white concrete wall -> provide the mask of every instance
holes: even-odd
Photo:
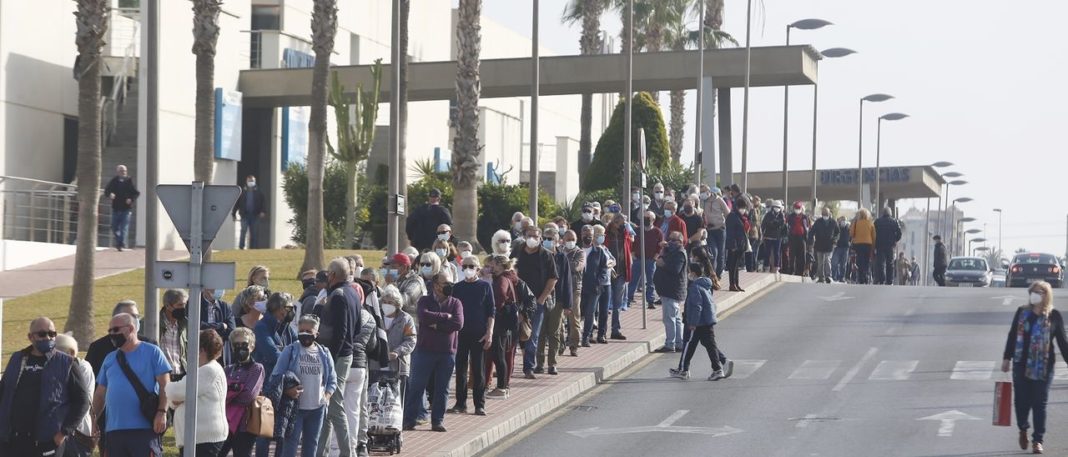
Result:
[[[76,245],[8,240],[0,240],[0,272],[19,268],[75,254]]]

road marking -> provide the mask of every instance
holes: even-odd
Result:
[[[823,300],[827,302],[833,302],[853,299],[854,297],[845,296],[845,292],[839,292],[833,296],[825,297],[819,297]]]
[[[911,374],[917,367],[919,360],[900,361],[884,360],[874,369],[873,373],[869,376],[869,380],[878,381],[901,381],[908,380]]]
[[[825,380],[829,378],[842,362],[839,360],[807,360],[790,375],[788,379],[803,380]]]
[[[997,363],[996,361],[957,361],[950,378],[952,380],[970,380],[974,381],[981,380],[989,380]]]
[[[586,438],[592,436],[600,436],[656,432],[663,433],[676,433],[709,435],[715,437],[741,433],[743,430],[728,426],[715,428],[703,427],[675,426],[673,424],[687,414],[690,410],[678,410],[655,426],[645,426],[604,429],[597,427],[567,432],[575,437]]]
[[[814,414],[808,414],[802,419],[797,422],[795,426],[797,428],[805,428],[815,419],[819,417],[818,415]]]
[[[831,390],[836,392],[843,390],[848,383],[855,377],[864,364],[876,354],[878,350],[876,347],[871,347],[867,352],[845,375]]]
[[[735,364],[734,372],[732,375],[732,379],[745,379],[749,377],[764,365],[768,360],[733,360]]]
[[[939,421],[940,425],[938,432],[938,437],[948,437],[952,436],[955,426],[956,421],[963,420],[981,420],[977,417],[975,417],[957,410],[952,410],[938,414],[916,419],[920,421]]]

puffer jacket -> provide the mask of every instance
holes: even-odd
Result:
[[[712,281],[707,277],[700,277],[689,283],[685,304],[685,325],[702,326],[713,325],[717,323],[716,312],[716,308],[713,298]]]
[[[368,357],[366,351],[368,345],[371,338],[377,337],[377,324],[375,318],[366,308],[360,310],[360,327],[357,334],[354,339],[353,346],[352,362],[349,368],[368,368]]]
[[[417,328],[413,318],[404,311],[398,311],[397,315],[386,330],[389,348],[390,352],[398,353],[397,359],[390,362],[388,369],[400,376],[408,376],[410,372],[410,355],[415,348],[417,337]],[[382,368],[379,362],[371,359],[368,363],[369,370],[377,370]]]
[[[853,245],[873,245],[875,241],[875,228],[873,222],[868,219],[859,219],[850,227],[850,235]]]

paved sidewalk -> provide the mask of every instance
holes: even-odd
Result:
[[[634,363],[662,345],[665,336],[660,309],[648,310],[646,330],[641,329],[642,311],[638,306],[633,306],[622,314],[622,331],[628,338],[627,342],[610,340],[609,344],[595,344],[590,348],[580,348],[578,358],[565,355],[559,358],[560,376],[543,375],[534,380],[523,379],[521,371],[521,351],[517,351],[516,372],[511,381],[510,398],[503,400],[487,399],[487,416],[447,414],[445,419],[446,433],[429,432],[429,425],[417,427],[415,431],[404,432],[403,454],[412,456],[467,457],[473,456],[511,435],[523,431],[525,427]],[[734,307],[767,291],[776,284],[771,274],[743,273],[740,281],[745,293],[717,291],[715,295],[719,316],[725,316]],[[799,277],[784,276],[784,281],[800,281]],[[728,355],[730,346],[729,342],[724,342]],[[450,397],[448,408],[452,406],[454,397]],[[454,379],[450,384],[450,391],[455,387]],[[468,409],[474,411],[469,401]]]
[[[72,255],[17,269],[0,272],[0,298],[15,298],[58,287],[72,285],[75,259]],[[97,251],[95,258],[94,278],[97,279],[145,267],[145,251],[141,248],[121,252],[111,249]],[[177,260],[188,257],[188,251],[168,251],[160,251],[159,260]]]

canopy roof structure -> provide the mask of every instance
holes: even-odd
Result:
[[[889,200],[935,198],[939,197],[941,187],[945,182],[936,169],[930,166],[890,166],[881,168],[880,192],[883,198]],[[817,170],[817,196],[822,201],[853,201],[857,200],[858,184],[858,170],[854,168]],[[764,199],[771,198],[782,199],[782,171],[768,171],[770,172],[749,172],[748,190],[750,194],[759,196]],[[811,201],[812,170],[789,171],[789,197],[791,201]],[[865,168],[863,172],[867,198],[871,193],[876,173],[876,168]],[[740,182],[740,174],[734,173],[734,182]]]

